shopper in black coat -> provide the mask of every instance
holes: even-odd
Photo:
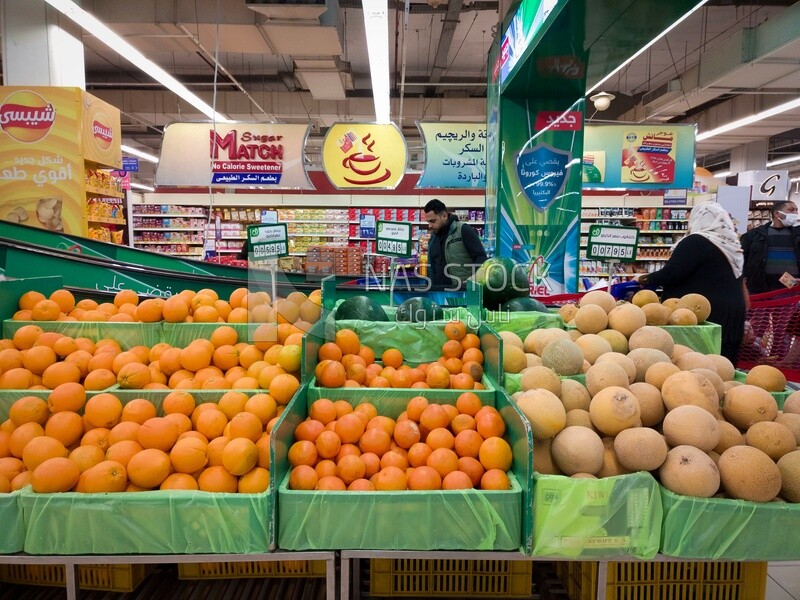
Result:
[[[718,203],[706,203],[692,209],[688,225],[688,234],[675,245],[668,261],[662,269],[640,277],[640,284],[650,287],[663,286],[662,299],[677,298],[689,293],[699,293],[706,297],[712,306],[708,321],[722,325],[722,354],[735,364],[743,335],[746,309],[744,288],[742,279],[743,255],[732,221],[728,213]]]
[[[772,221],[748,231],[741,237],[741,243],[744,254],[744,274],[747,287],[751,294],[760,293],[785,288],[780,279],[784,272],[796,278],[800,277],[800,227],[796,227],[798,207],[792,202],[784,201],[775,204],[771,210]]]

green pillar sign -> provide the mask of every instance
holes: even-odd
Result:
[[[376,248],[376,253],[383,255],[401,257],[411,257],[412,235],[411,223],[401,222],[379,221],[377,223]]]
[[[288,255],[288,243],[287,228],[286,224],[279,224],[277,225],[253,225],[248,227],[248,235],[247,240],[249,253],[253,260],[263,260],[272,259]]]
[[[625,227],[601,225],[590,226],[587,247],[587,258],[592,259],[629,262],[635,260],[638,243],[639,228],[633,227]]]

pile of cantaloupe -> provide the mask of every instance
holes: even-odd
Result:
[[[667,330],[644,324],[635,304],[616,305],[612,298],[597,294],[585,296],[579,311],[594,305],[590,312],[604,311],[608,326],[588,334],[578,330],[541,329],[532,331],[524,341],[504,333],[504,364],[508,355],[514,364],[505,364],[505,369],[520,366],[522,390],[513,397],[531,424],[534,440],[534,468],[538,473],[584,477],[605,477],[643,470],[653,472],[667,489],[679,494],[698,497],[726,497],[761,502],[777,500],[800,503],[800,391],[788,396],[782,412],[770,392],[784,391],[787,380],[779,370],[766,364],[751,369],[744,383],[734,381],[734,365],[721,355],[706,355],[675,343]],[[585,385],[577,380],[558,377],[585,373]]]

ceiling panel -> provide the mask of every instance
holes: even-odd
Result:
[[[289,24],[274,25],[269,23],[262,26],[272,46],[277,53],[295,56],[327,56],[334,55],[338,56],[342,54],[342,48],[336,28],[309,25]]]
[[[273,54],[258,28],[252,25],[238,25],[227,24],[219,26],[220,38],[219,52],[258,54]],[[214,52],[216,41],[216,24],[200,24],[189,29],[197,30],[199,39],[209,52]]]

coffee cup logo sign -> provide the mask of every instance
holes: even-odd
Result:
[[[2,130],[15,140],[24,143],[33,143],[44,139],[49,133],[55,120],[56,112],[53,106],[37,93],[31,91],[24,90],[11,93],[0,106],[0,126]]]
[[[323,166],[328,177],[336,188],[363,189],[393,189],[398,185],[404,174],[406,163],[406,151],[404,137],[394,125],[365,124],[335,124],[328,132],[323,145]]]
[[[103,149],[108,149],[111,145],[113,138],[113,129],[108,123],[107,116],[98,113],[92,123],[92,133],[99,147]]]

